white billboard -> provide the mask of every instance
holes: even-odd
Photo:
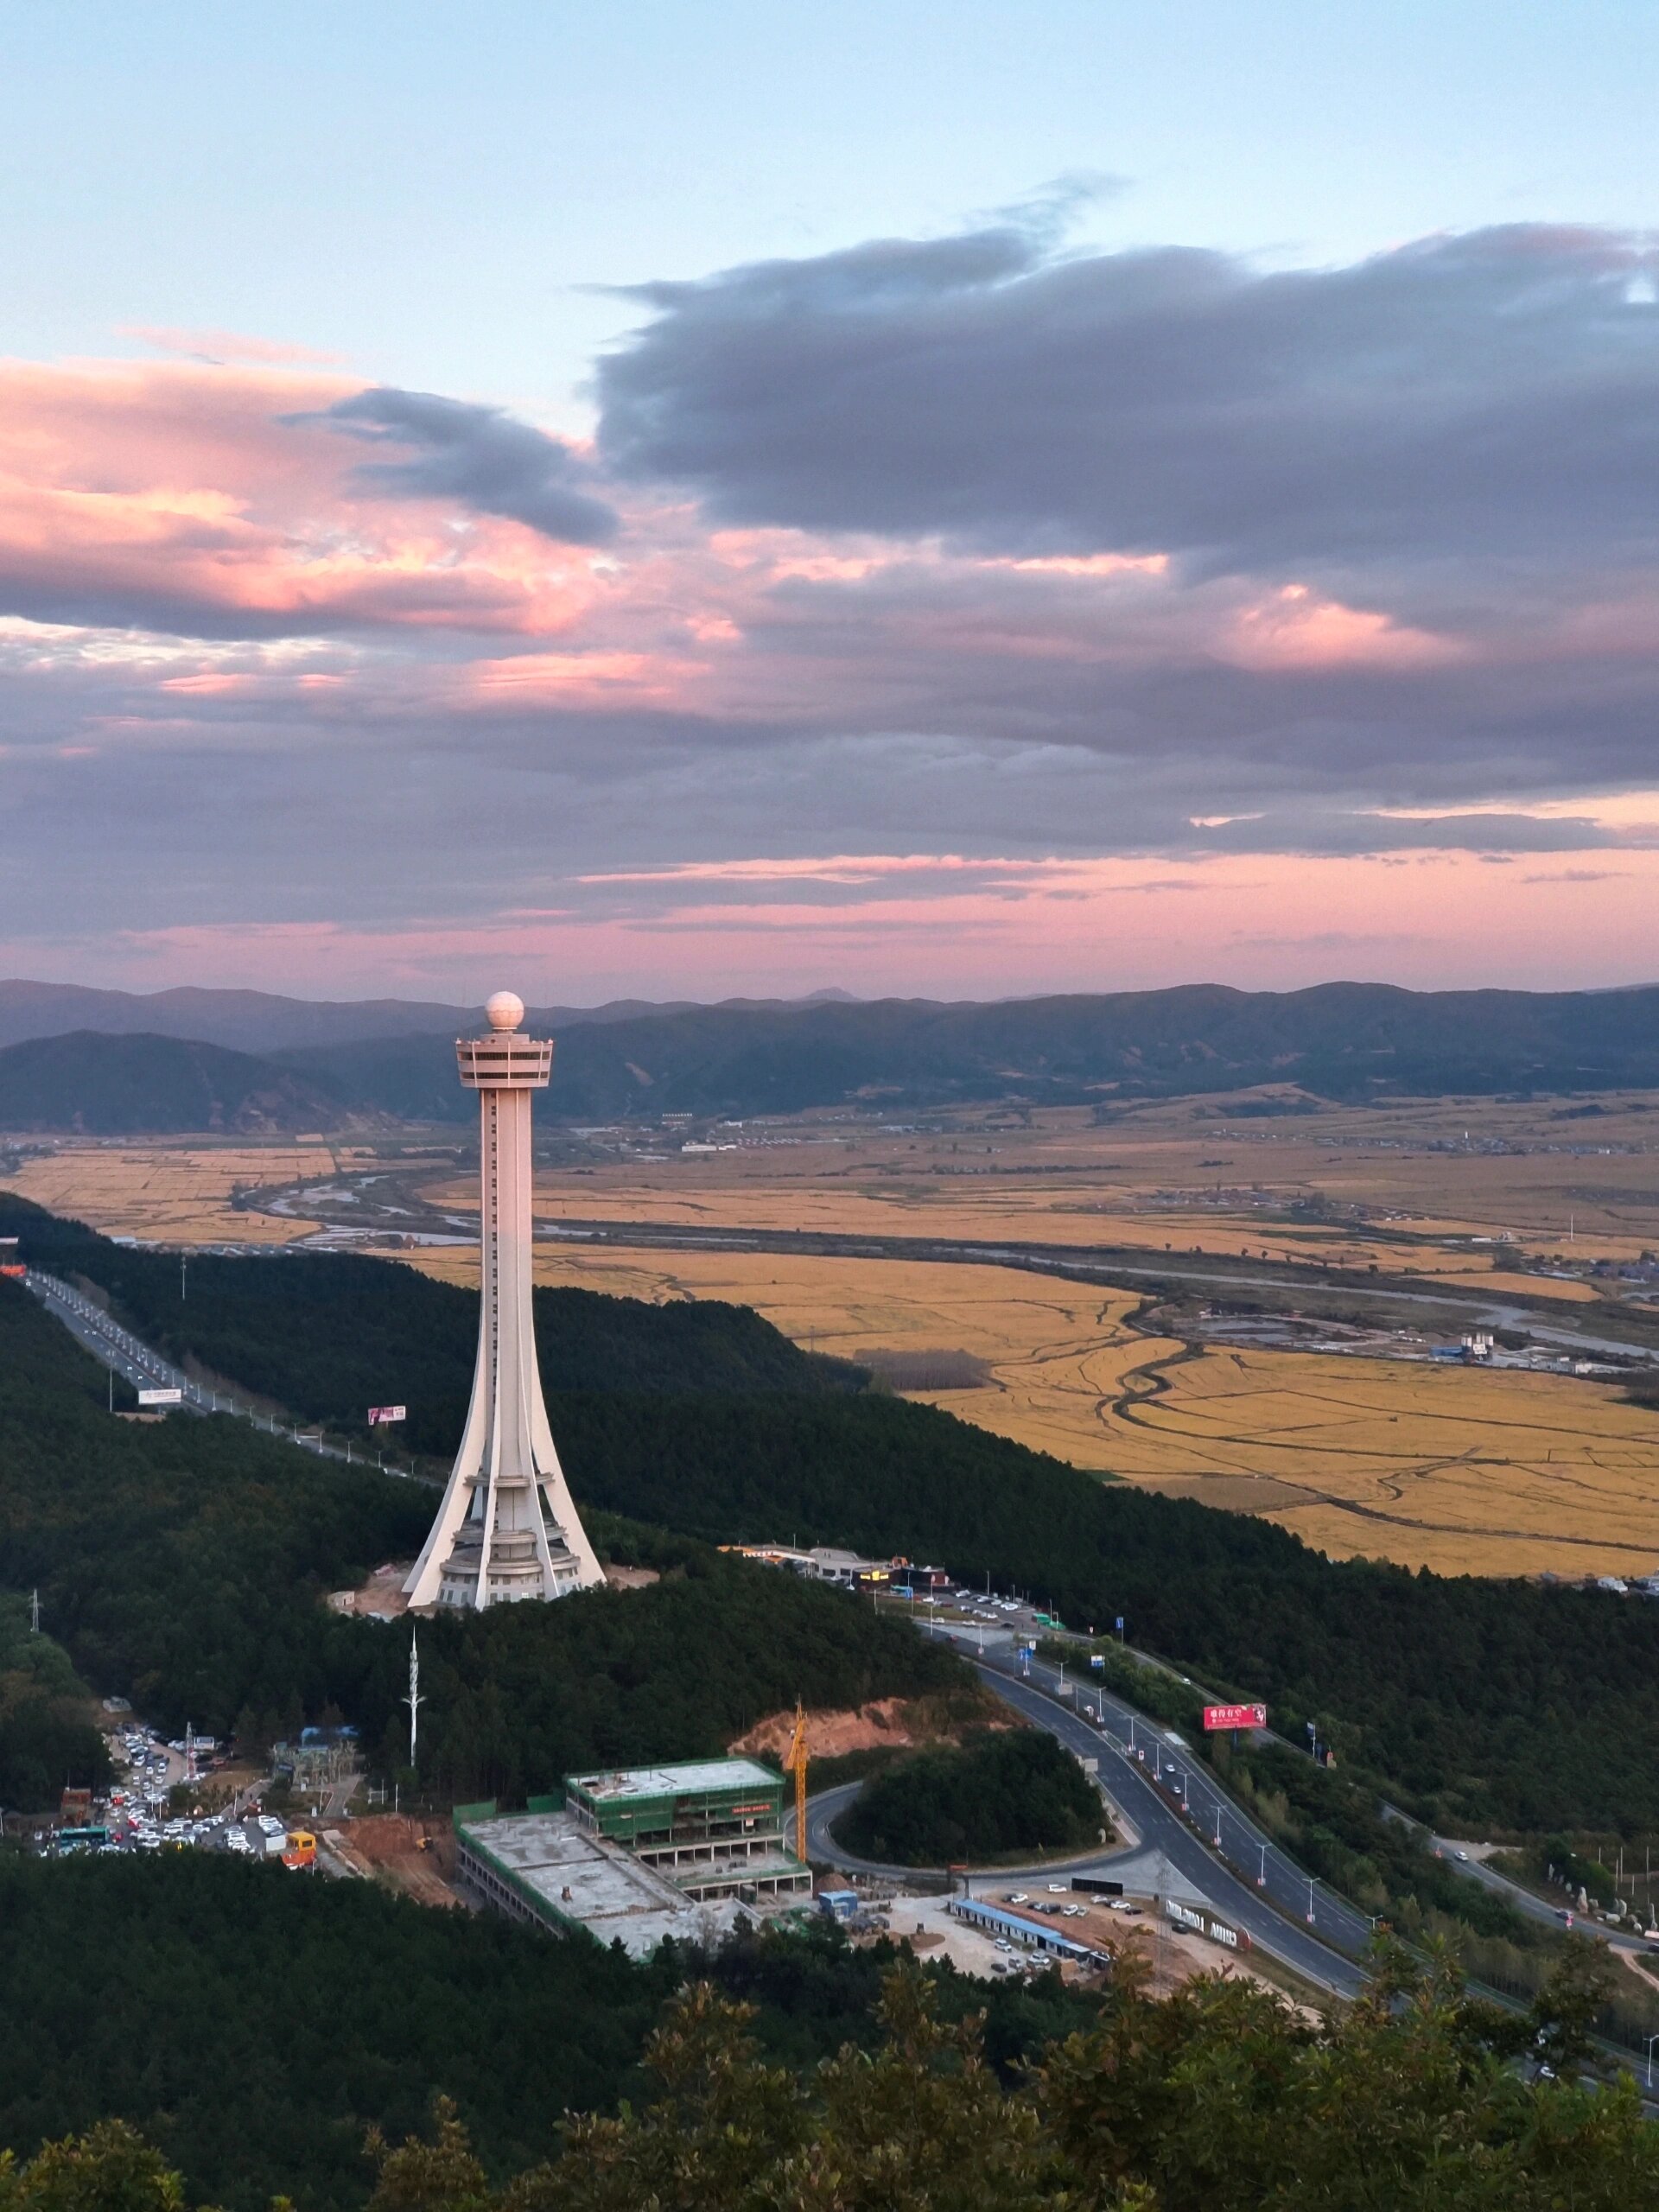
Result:
[[[138,1404],[141,1408],[181,1405],[183,1402],[183,1389],[177,1388],[140,1389],[137,1393]]]

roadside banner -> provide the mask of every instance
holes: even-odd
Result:
[[[181,1405],[183,1402],[183,1390],[178,1388],[139,1389],[137,1395],[140,1408]]]
[[[406,1418],[407,1407],[401,1405],[371,1408],[368,1412],[368,1426],[385,1425],[404,1421]]]
[[[1173,1897],[1165,1900],[1166,1916],[1176,1925],[1202,1936],[1228,1948],[1249,1950],[1253,1948],[1252,1940],[1248,1932],[1222,1920],[1206,1907],[1194,1907]]]
[[[1205,1706],[1203,1710],[1203,1727],[1208,1732],[1266,1727],[1267,1712],[1264,1703],[1244,1704]]]

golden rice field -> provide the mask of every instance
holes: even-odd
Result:
[[[992,1378],[982,1387],[929,1395],[958,1416],[1091,1470],[1276,1520],[1334,1556],[1370,1555],[1455,1573],[1646,1572],[1659,1565],[1659,1416],[1624,1404],[1612,1389],[1573,1378],[1216,1346],[1186,1357],[1179,1343],[1137,1337],[1122,1325],[1133,1295],[1081,1287],[994,1267],[738,1255],[582,1252],[538,1249],[537,1279],[650,1299],[721,1298],[753,1306],[799,1343],[853,1357],[879,1351],[958,1350],[985,1361]],[[416,1264],[450,1280],[476,1281],[475,1259],[450,1251],[421,1255]]]
[[[982,1362],[984,1380],[940,1396],[955,1414],[1087,1468],[1280,1520],[1333,1554],[1366,1553],[1451,1571],[1566,1573],[1648,1568],[1659,1560],[1659,1418],[1624,1404],[1612,1389],[1576,1379],[1281,1351],[1208,1348],[1195,1357],[1126,1329],[1136,1296],[988,1266],[543,1247],[537,1276],[651,1298],[722,1297],[753,1305],[799,1342],[838,1353],[951,1351]],[[1309,1258],[1434,1274],[1461,1287],[1592,1300],[1591,1284],[1525,1274],[1523,1254],[1624,1257],[1644,1249],[1658,1177],[1640,1104],[1626,1101],[1587,1126],[1550,1101],[1510,1105],[1436,1102],[1216,1129],[1217,1102],[1173,1102],[1103,1128],[1075,1112],[925,1135],[795,1123],[800,1142],[544,1173],[537,1185],[539,1215],[1064,1243]],[[265,1146],[69,1145],[21,1163],[9,1187],[111,1232],[178,1243],[295,1240],[307,1222],[231,1211],[237,1188],[325,1179],[371,1156],[346,1146],[301,1141]],[[1375,1208],[1412,1240],[1398,1243],[1361,1224],[1264,1217],[1306,1196]],[[476,1280],[469,1255],[439,1249],[417,1261],[433,1272]],[[1465,1129],[1531,1150],[1447,1152]],[[443,1178],[431,1186],[448,1205],[476,1205],[474,1183]]]
[[[940,1128],[909,1131],[812,1118],[717,1135],[739,1148],[605,1163],[586,1172],[544,1175],[539,1192],[548,1211],[618,1218],[765,1224],[988,1239],[1016,1236],[1062,1243],[1109,1242],[1147,1249],[1273,1255],[1481,1279],[1523,1260],[1628,1258],[1659,1243],[1659,1095],[1634,1094],[1596,1102],[1593,1119],[1570,1102],[1434,1100],[1326,1109],[1314,1115],[1229,1119],[1262,1100],[1183,1099],[1135,1107],[1101,1127],[1082,1109],[948,1116]],[[1308,1200],[1369,1212],[1370,1222],[1284,1218],[1285,1208]],[[1583,1295],[1570,1286],[1558,1294],[1529,1276],[1535,1294]]]
[[[536,1179],[536,1205],[539,1217],[909,1237],[994,1243],[1017,1239],[1065,1247],[1106,1245],[1148,1252],[1217,1255],[1456,1278],[1459,1284],[1525,1288],[1539,1295],[1594,1298],[1590,1287],[1500,1272],[1493,1252],[1379,1240],[1345,1228],[1263,1222],[1236,1211],[1194,1212],[1116,1207],[1084,1183],[1039,1189],[1015,1183],[965,1200],[948,1184],[907,1182],[874,1188],[804,1175],[798,1179],[729,1173],[723,1183],[704,1176],[649,1183],[613,1176],[588,1179],[545,1173]],[[427,1195],[449,1211],[477,1205],[476,1187],[466,1178],[429,1185]]]
[[[233,1211],[231,1202],[238,1189],[332,1175],[350,1154],[320,1139],[267,1147],[180,1148],[146,1146],[69,1147],[26,1160],[13,1174],[0,1177],[0,1185],[60,1214],[86,1220],[108,1235],[183,1244],[232,1240],[278,1245],[307,1235],[312,1224],[257,1212]]]

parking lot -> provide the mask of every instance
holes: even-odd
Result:
[[[207,1739],[168,1744],[152,1729],[130,1724],[109,1739],[117,1776],[107,1794],[94,1797],[84,1819],[68,1818],[56,1829],[41,1827],[35,1839],[41,1847],[56,1856],[150,1853],[169,1848],[216,1850],[255,1859],[283,1859],[289,1853],[289,1829],[282,1819],[239,1796],[230,1806],[200,1815],[169,1811],[170,1796],[181,1783],[207,1782],[196,1770],[199,1761],[212,1755],[216,1747]]]

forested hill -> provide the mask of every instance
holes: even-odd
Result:
[[[538,1336],[553,1382],[555,1432],[577,1503],[708,1541],[788,1537],[929,1560],[1034,1592],[1080,1627],[1128,1616],[1130,1636],[1220,1688],[1266,1697],[1287,1734],[1314,1719],[1343,1759],[1456,1834],[1492,1827],[1659,1828],[1659,1608],[1581,1590],[1419,1574],[1382,1564],[1329,1561],[1274,1524],[1099,1481],[931,1408],[845,1387],[753,1315],[716,1306],[652,1306],[569,1293],[558,1306],[538,1306]],[[226,1373],[267,1344],[292,1410],[315,1418],[381,1398],[393,1357],[424,1363],[408,1399],[435,1449],[454,1447],[469,1376],[476,1306],[398,1266],[333,1255],[218,1262],[213,1295],[179,1305],[168,1262],[118,1249],[11,1201],[0,1221],[29,1254],[102,1280],[132,1319],[171,1313],[174,1344],[215,1345]],[[389,1678],[372,1691],[391,1713],[397,1688]]]
[[[149,1035],[111,1036],[80,1031],[0,1048],[0,1128],[11,1132],[71,1131],[99,1136],[212,1132],[251,1135],[335,1129],[354,1120],[385,1121],[375,1108],[354,1114],[333,1078],[321,1071],[302,1071],[217,1046]]]
[[[382,1560],[413,1557],[436,1508],[433,1489],[321,1459],[227,1416],[140,1427],[110,1418],[104,1373],[21,1285],[0,1280],[0,1592],[39,1590],[45,1624],[95,1689],[126,1695],[172,1733],[186,1725],[257,1746],[315,1719],[353,1720],[381,1773],[397,1773],[405,1756],[407,1639],[383,1625],[329,1611],[324,1593],[358,1584]],[[613,1522],[582,1501],[601,1555],[656,1568],[661,1580],[643,1590],[588,1590],[554,1605],[508,1606],[422,1624],[422,1781],[442,1800],[499,1796],[512,1802],[588,1767],[715,1755],[761,1718],[795,1702],[838,1708],[890,1696],[972,1694],[969,1677],[955,1655],[833,1592],[716,1554],[696,1541]]]
[[[741,1115],[794,1110],[868,1098],[916,1106],[1014,1096],[1033,1103],[1067,1103],[1292,1083],[1330,1098],[1659,1084],[1659,988],[1613,993],[1414,992],[1382,985],[1337,983],[1287,994],[1250,993],[1215,986],[977,1004],[888,1001],[774,1010],[706,1007],[571,1028],[560,1035],[548,1106],[552,1113],[588,1118],[666,1111]],[[449,1039],[339,1044],[288,1055],[292,1065],[332,1077],[352,1096],[395,1112],[461,1117],[468,1109],[454,1085]]]
[[[185,1299],[173,1256],[118,1245],[83,1226],[0,1192],[0,1235],[18,1236],[20,1257],[53,1272],[94,1281],[116,1300],[129,1324],[173,1359],[194,1358],[218,1375],[346,1433],[362,1430],[370,1403],[405,1403],[410,1417],[402,1435],[415,1450],[444,1455],[455,1449],[471,1388],[479,1324],[477,1294],[435,1281],[410,1268],[343,1254],[280,1254],[251,1260],[201,1254],[191,1261]],[[540,1287],[533,1294],[538,1353],[545,1388],[655,1394],[786,1392],[800,1397],[848,1389],[863,1379],[858,1370],[803,1351],[750,1308],[711,1301],[658,1306],[572,1289]]]

